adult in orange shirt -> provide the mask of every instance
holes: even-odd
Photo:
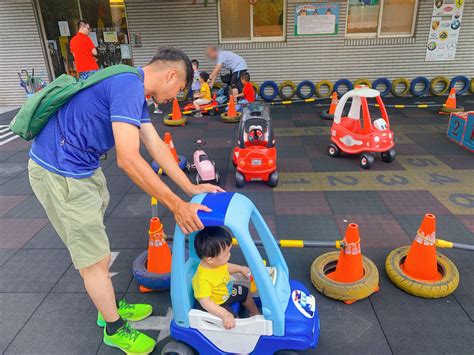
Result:
[[[71,39],[70,48],[75,60],[76,66],[80,79],[84,80],[99,69],[95,56],[97,56],[97,51],[89,35],[90,30],[90,26],[88,22],[84,20],[80,20],[78,23],[78,33]]]

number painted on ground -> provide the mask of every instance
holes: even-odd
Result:
[[[465,208],[474,208],[474,195],[470,194],[460,193],[456,193],[458,194],[450,194],[449,199],[452,203]]]
[[[407,163],[413,166],[418,167],[437,166],[439,165],[431,159],[423,158],[409,158],[408,160],[407,158]]]
[[[354,186],[358,184],[359,180],[356,178],[352,176],[347,175],[343,177],[327,176],[328,181],[331,186],[338,186],[338,184],[340,184],[348,186]]]
[[[393,177],[388,177],[387,179],[385,175],[378,175],[376,178],[377,181],[382,184],[388,186],[401,185],[405,185],[409,183],[409,181],[406,177],[399,175],[393,175]]]
[[[435,184],[443,185],[448,184],[455,184],[460,182],[461,181],[457,179],[452,177],[443,175],[436,173],[429,173],[430,178],[429,182]]]

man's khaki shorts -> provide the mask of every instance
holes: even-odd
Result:
[[[69,251],[75,268],[80,269],[93,265],[103,259],[110,254],[109,242],[106,233],[103,219],[110,197],[107,189],[105,176],[100,168],[95,171],[94,175],[88,178],[76,179],[62,176],[48,171],[30,159],[28,165],[30,183],[36,196],[44,208],[50,221]]]

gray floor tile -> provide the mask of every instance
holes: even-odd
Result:
[[[0,322],[1,335],[0,338],[0,352],[3,353],[29,318],[33,313],[41,302],[46,297],[47,293],[0,293],[0,315],[1,313]],[[39,351],[37,347],[35,351]]]
[[[52,249],[44,250],[31,250],[20,250],[3,265],[0,270],[0,292],[49,292],[62,275],[71,264],[70,256],[67,250]]]
[[[110,271],[112,275],[112,280],[114,287],[115,293],[125,293],[132,279],[132,267],[134,259],[144,250],[141,249],[123,249],[119,250],[112,250],[113,256],[115,258],[111,266]],[[65,274],[61,278],[51,292],[86,292],[84,287],[82,278],[80,276],[78,271],[71,265]]]
[[[110,193],[113,194],[117,193],[118,194],[127,193],[130,189],[132,187],[133,183],[128,176],[110,176],[106,178],[107,180],[107,187]]]
[[[15,196],[8,196],[0,195],[0,217],[2,217],[17,206],[18,205],[28,197],[19,195]]]
[[[141,194],[132,194],[128,193],[124,197],[117,205],[110,214],[111,217],[151,217],[151,197],[143,193]],[[160,216],[164,214],[165,209],[162,204],[158,204],[158,211]]]
[[[39,351],[44,354],[95,354],[99,348],[102,341],[102,329],[96,326],[95,322],[97,314],[94,306],[86,294],[58,293],[51,293],[47,297],[29,320],[10,346],[6,354],[38,354]]]
[[[371,301],[386,337],[394,353],[403,354],[417,352],[425,354],[434,353],[466,354],[471,353],[474,346],[474,324],[451,295],[441,299],[423,299],[401,292],[380,292],[371,296]]]
[[[18,250],[10,249],[0,249],[0,267],[12,257],[17,251]]]
[[[0,164],[0,177],[3,178],[8,178],[17,176],[27,170],[27,168],[26,164],[22,163],[8,162],[3,162],[1,163]]]
[[[334,214],[389,214],[389,212],[380,196],[374,191],[327,191],[325,194],[331,209]]]
[[[46,212],[38,200],[35,195],[31,195],[23,201],[14,208],[9,211],[6,215],[6,217],[13,218],[47,218]]]
[[[105,222],[107,234],[110,242],[110,246],[112,250],[116,249],[131,248],[142,248],[143,250],[147,248],[148,243],[149,217],[136,217],[132,218],[114,217],[108,217]]]
[[[48,220],[44,218],[2,218],[0,221],[0,228],[1,232],[0,237],[0,249],[19,249],[26,243],[39,231],[48,223]]]
[[[259,211],[263,215],[273,215],[275,212],[273,194],[273,190],[269,189],[268,191],[248,192],[242,190],[242,194],[248,197],[255,205]]]
[[[23,246],[23,249],[65,249],[66,247],[50,223],[49,223],[41,230]]]
[[[332,216],[312,216],[290,215],[276,216],[276,222],[279,239],[298,239],[322,241],[329,241],[342,239],[336,223]]]
[[[0,195],[22,195],[33,194],[33,192],[30,185],[29,180],[27,176],[21,176],[19,177],[15,177],[6,182],[0,186]]]

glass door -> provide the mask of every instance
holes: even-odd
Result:
[[[73,56],[70,50],[70,41],[77,33],[77,22],[81,19],[88,21],[91,28],[90,36],[97,49],[98,54],[97,59],[99,67],[102,68],[121,63],[132,65],[132,58],[124,0],[37,0],[38,7],[42,22],[48,51],[54,73],[53,78],[65,73],[72,75],[77,75]]]

